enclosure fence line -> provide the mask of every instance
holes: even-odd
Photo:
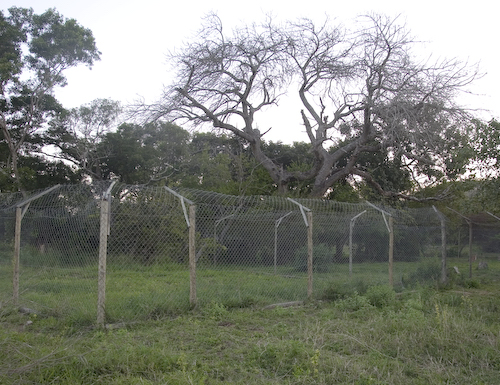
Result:
[[[193,189],[126,185],[107,182],[88,185],[58,185],[23,198],[18,194],[0,194],[0,253],[1,261],[11,260],[13,305],[28,301],[57,313],[78,309],[91,317],[92,311],[82,307],[94,304],[94,322],[101,326],[110,321],[173,313],[208,302],[220,301],[232,306],[254,301],[261,303],[311,298],[321,295],[331,281],[348,282],[356,277],[375,283],[385,283],[403,288],[419,277],[419,261],[440,256],[439,281],[447,281],[447,232],[453,235],[458,258],[462,253],[461,230],[465,220],[468,230],[468,269],[471,276],[473,260],[496,248],[500,219],[492,213],[474,217],[449,208],[454,217],[446,216],[435,207],[399,210],[377,206],[369,202],[354,204],[311,199],[298,199],[264,196],[232,196]],[[481,223],[483,231],[472,232],[472,227]],[[9,270],[9,264],[0,264],[0,272]],[[485,217],[492,218],[493,222],[486,222]]]

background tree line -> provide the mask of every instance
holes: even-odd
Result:
[[[163,184],[196,188],[237,195],[278,194],[305,197],[318,197],[347,201],[387,199],[391,203],[466,197],[478,208],[492,201],[483,197],[495,193],[500,145],[500,124],[496,121],[482,122],[456,103],[455,95],[466,88],[478,75],[478,70],[456,60],[444,60],[434,63],[421,62],[411,54],[414,41],[406,28],[394,20],[372,14],[350,30],[328,23],[318,25],[308,19],[279,25],[270,20],[225,33],[217,16],[209,17],[200,32],[200,37],[170,57],[177,71],[175,80],[156,105],[127,106],[129,121],[124,120],[122,106],[114,100],[98,99],[78,108],[66,109],[54,96],[54,89],[65,86],[64,70],[79,65],[92,66],[100,57],[92,32],[73,19],[66,19],[53,8],[37,16],[31,9],[13,7],[0,14],[0,191],[29,191],[57,184],[116,178],[128,184]],[[296,90],[303,106],[299,112],[308,141],[289,144],[267,141],[255,122],[260,112],[276,105],[289,90]],[[193,130],[198,125],[219,131]]]

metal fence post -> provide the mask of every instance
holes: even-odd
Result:
[[[297,205],[300,210],[307,228],[307,247],[308,253],[307,260],[308,282],[307,294],[309,299],[312,298],[313,288],[313,241],[312,218],[312,214],[311,210],[293,199],[287,197],[287,200]]]
[[[472,278],[472,266],[473,262],[472,247],[473,227],[473,223],[471,219],[463,215],[457,211],[448,207],[446,207],[450,210],[454,212],[465,220],[468,225],[469,229],[469,278]]]
[[[382,209],[381,209],[367,201],[366,202],[367,204],[381,213],[387,229],[389,234],[389,255],[388,257],[389,261],[388,263],[389,285],[393,287],[393,268],[394,246],[394,228],[393,215],[388,212]],[[386,215],[390,219],[387,221]]]

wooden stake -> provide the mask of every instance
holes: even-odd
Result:
[[[391,215],[389,218],[389,285],[393,287],[393,268],[394,248],[394,231],[393,218]]]
[[[110,197],[101,199],[100,222],[100,233],[99,254],[98,277],[98,293],[97,316],[97,325],[104,328],[105,316],[105,302],[106,280],[106,269],[107,247],[107,242],[109,226],[109,201]]]
[[[308,259],[307,263],[308,269],[308,287],[307,294],[309,299],[312,299],[313,287],[313,229],[312,211],[307,211],[308,232],[307,230],[308,236]]]
[[[22,211],[22,207],[17,207],[16,210],[15,235],[14,251],[13,262],[13,301],[14,305],[18,305],[19,299],[19,285],[20,263],[20,249],[21,231]]]
[[[196,281],[196,259],[195,236],[195,206],[190,204],[189,209],[189,259],[190,281],[190,305],[195,306],[197,302]]]

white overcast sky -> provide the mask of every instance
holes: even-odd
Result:
[[[66,71],[69,85],[56,91],[56,95],[66,108],[76,107],[98,98],[109,98],[120,101],[125,105],[139,98],[152,102],[159,98],[163,85],[169,83],[170,76],[164,55],[187,41],[198,31],[203,16],[210,12],[216,12],[227,27],[261,20],[265,14],[271,13],[283,20],[306,17],[323,22],[327,14],[331,20],[348,24],[355,16],[374,12],[391,16],[400,15],[400,19],[417,39],[423,41],[422,59],[432,54],[435,58],[459,58],[472,64],[478,62],[485,75],[471,87],[471,91],[480,95],[461,99],[467,107],[487,109],[482,115],[483,119],[500,118],[500,49],[498,45],[498,9],[493,0],[479,0],[464,2],[441,0],[420,0],[416,1],[394,0],[328,0],[284,1],[262,0],[233,1],[221,0],[179,0],[173,1],[150,0],[0,0],[4,11],[11,6],[32,7],[37,14],[49,8],[56,8],[65,18],[74,18],[83,26],[92,30],[98,47],[102,54],[101,60],[95,64],[92,70],[82,67]],[[306,136],[300,136],[301,129],[299,110],[287,108],[287,103],[282,103],[279,114],[267,118],[259,123],[266,128],[273,126],[272,130],[264,139],[277,141],[306,140]],[[297,135],[289,136],[291,127]]]

